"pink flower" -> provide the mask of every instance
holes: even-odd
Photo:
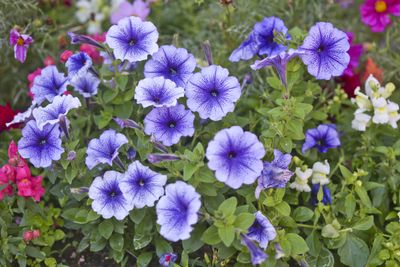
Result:
[[[100,53],[95,46],[88,44],[84,43],[86,44],[81,44],[80,48],[80,51],[87,53],[91,58],[95,64],[101,64],[103,60],[103,59],[100,55]]]
[[[400,0],[366,0],[360,7],[361,17],[363,22],[370,27],[373,32],[383,32],[387,26],[391,24],[391,20],[390,15],[396,16],[400,16]]]
[[[33,239],[35,239],[39,237],[40,235],[40,231],[37,229],[36,229],[32,231],[32,235]]]
[[[16,29],[12,29],[10,32],[10,43],[14,48],[14,55],[15,59],[16,59],[22,63],[26,61],[27,53],[29,46],[33,41],[32,37],[28,35],[24,34],[20,34]]]
[[[13,141],[11,141],[8,148],[8,154],[9,160],[13,160],[13,159],[18,161],[19,156],[18,152],[18,148],[17,144]]]
[[[118,7],[116,11],[112,14],[111,15],[110,20],[112,24],[117,24],[120,19],[130,16],[136,16],[140,18],[144,21],[148,16],[150,13],[150,5],[151,1],[135,0],[132,5],[131,3],[127,1],[123,1]]]
[[[359,64],[359,60],[363,52],[363,45],[361,44],[354,44],[353,41],[354,37],[354,33],[350,32],[345,33],[347,34],[349,41],[350,45],[351,45],[349,50],[348,51],[348,52],[350,56],[350,61],[347,68],[345,69],[344,74],[350,76],[354,75],[354,72],[356,68],[357,68]]]
[[[28,197],[32,196],[33,194],[32,188],[32,184],[29,178],[25,178],[17,182],[18,194],[19,196]]]
[[[4,174],[6,177],[8,182],[10,181],[15,182],[16,178],[16,174],[15,169],[14,167],[8,164],[7,164],[0,168],[0,173]]]
[[[29,179],[31,177],[31,173],[29,168],[28,165],[24,165],[26,166],[23,166],[15,168],[16,177],[15,175],[15,177],[17,182],[22,180],[25,179]]]
[[[25,231],[23,234],[23,240],[26,242],[28,242],[32,240],[33,238],[33,231],[27,230],[29,231]]]
[[[49,56],[47,56],[44,60],[43,62],[45,66],[55,65],[55,61],[53,57]]]
[[[31,177],[32,189],[32,195],[31,195],[36,202],[40,201],[40,198],[44,195],[45,191],[45,190],[42,185],[42,180],[44,179],[40,176],[36,176],[38,177]]]
[[[9,177],[4,173],[0,170],[0,185],[1,187],[5,185],[6,185],[5,188],[1,189],[0,192],[0,200],[3,200],[5,196],[5,195],[12,196],[13,194],[13,189],[10,183],[9,182]]]
[[[73,52],[69,50],[65,50],[60,56],[60,60],[63,64],[64,63],[69,59],[69,57],[73,55]]]

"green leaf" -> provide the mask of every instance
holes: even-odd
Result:
[[[113,233],[114,227],[113,223],[109,220],[106,220],[102,222],[98,225],[98,230],[101,236],[102,235],[105,239],[109,239]]]
[[[109,241],[111,248],[117,251],[122,251],[122,250],[124,246],[124,240],[123,235],[115,233],[111,236],[111,237]]]
[[[284,152],[289,153],[292,151],[293,147],[293,143],[291,139],[287,137],[286,137],[279,139],[279,145],[283,150]]]
[[[202,241],[207,244],[211,245],[215,245],[221,242],[221,240],[218,233],[218,229],[216,226],[212,225],[204,232],[201,238]]]
[[[44,261],[45,265],[49,267],[55,267],[57,266],[57,262],[55,258],[51,257],[50,258],[46,258]]]
[[[315,256],[307,255],[306,258],[307,262],[309,265],[309,267],[333,267],[335,262],[333,254],[326,248],[324,247],[323,246],[318,255],[319,256]]]
[[[237,217],[234,224],[236,228],[238,228],[245,231],[246,230],[252,225],[255,219],[255,217],[253,214],[249,213],[242,213],[237,216]]]
[[[309,220],[313,217],[314,213],[312,210],[306,207],[298,207],[293,211],[293,215],[292,216],[296,221],[301,222],[305,222]]]
[[[345,201],[344,207],[346,215],[346,216],[348,219],[352,219],[353,216],[355,211],[356,205],[356,200],[352,193],[350,193],[346,196]]]
[[[161,238],[156,238],[154,242],[155,243],[156,251],[157,256],[159,257],[164,254],[169,252],[173,251],[173,250],[170,244],[165,240]]]
[[[218,211],[223,212],[221,213],[225,216],[223,217],[228,217],[234,214],[237,206],[237,199],[234,197],[230,197],[232,198],[227,199],[221,203],[220,207],[219,205]]]
[[[129,79],[129,76],[127,75],[117,75],[115,78],[116,83],[119,89],[121,89],[123,92],[126,88],[126,86]]]
[[[38,248],[31,246],[27,246],[25,249],[26,254],[31,257],[43,260],[44,258],[45,260],[45,253],[40,251]]]
[[[200,225],[196,225],[195,228],[191,234],[190,238],[182,241],[183,249],[189,253],[190,253],[194,252],[201,248],[204,244],[201,238],[206,228],[204,225],[198,224]]]
[[[129,217],[135,224],[139,224],[142,221],[146,214],[146,209],[142,208],[143,209],[134,209],[130,212]]]
[[[362,230],[362,231],[370,229],[374,224],[374,218],[372,215],[363,218],[356,223],[356,224],[352,227],[357,230]]]
[[[367,192],[362,186],[357,186],[359,185],[355,186],[355,190],[360,199],[363,204],[369,208],[372,207],[372,204]]]
[[[311,233],[306,239],[307,244],[310,250],[309,249],[309,254],[315,257],[319,255],[320,253],[322,244],[321,243],[318,236],[318,232],[315,230],[314,229]]]
[[[181,255],[181,266],[184,267],[189,267],[189,259],[188,255],[186,251],[183,251]]]
[[[106,90],[103,94],[103,100],[106,104],[107,103],[111,101],[118,95],[119,91],[116,89],[110,89]]]
[[[152,240],[152,235],[148,233],[141,234],[143,233],[139,232],[135,234],[133,241],[133,243],[135,250],[138,250],[143,248],[150,244]]]
[[[227,226],[219,228],[218,227],[218,232],[219,236],[224,244],[228,247],[231,245],[235,237],[235,230],[233,226],[231,225],[227,225]]]
[[[367,261],[369,254],[369,249],[366,243],[361,239],[351,234],[348,234],[345,242],[343,246],[338,249],[338,253],[340,257],[340,261],[344,264],[350,267],[364,267]]]
[[[151,261],[152,257],[152,252],[142,252],[137,259],[137,263],[138,267],[144,267],[148,266]]]
[[[281,215],[286,216],[290,216],[290,210],[291,212],[290,206],[289,204],[283,201],[284,202],[280,202],[279,204],[274,207]]]
[[[294,256],[305,253],[310,250],[309,249],[307,244],[304,239],[300,236],[296,234],[292,233],[288,233],[285,237],[290,242],[291,246],[291,255]]]
[[[335,238],[339,237],[339,231],[331,224],[327,224],[329,225],[325,225],[322,229],[322,231],[321,233],[323,237],[330,238]]]

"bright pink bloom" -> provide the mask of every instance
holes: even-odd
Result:
[[[20,196],[26,197],[30,197],[33,195],[32,184],[32,183],[28,177],[17,182],[18,194]]]
[[[28,35],[24,34],[20,34],[16,29],[12,29],[10,32],[10,43],[14,48],[14,55],[15,59],[16,59],[22,63],[26,61],[27,53],[29,46],[33,41],[32,37]]]
[[[350,61],[347,68],[345,69],[344,74],[350,76],[354,75],[354,72],[356,68],[357,68],[359,64],[359,60],[363,52],[363,45],[361,44],[355,44],[353,43],[354,37],[354,33],[350,32],[345,33],[347,34],[349,40],[350,46],[350,50],[349,48],[348,52],[350,56]]]
[[[36,202],[40,201],[40,198],[44,195],[45,191],[44,187],[42,185],[42,180],[43,180],[42,176],[38,176],[36,177],[31,177],[32,189],[32,195],[31,195]]]
[[[70,55],[71,57],[74,53],[73,52],[69,50],[65,50],[60,56],[60,60],[63,64],[64,63],[69,59]]]
[[[40,231],[37,229],[36,229],[32,231],[32,235],[33,239],[35,239],[39,237],[40,235]]]
[[[363,22],[370,27],[373,32],[383,32],[387,26],[391,24],[391,20],[390,15],[396,16],[400,16],[400,0],[366,0],[360,7],[361,17]]]
[[[29,179],[31,177],[31,173],[29,168],[28,165],[24,165],[26,166],[16,167],[15,170],[16,175],[15,177],[17,182],[22,180],[25,179]]]
[[[90,35],[88,36],[90,37],[96,41],[102,43],[104,43],[106,39],[106,32],[102,33],[101,34],[97,33]]]
[[[7,177],[7,182],[11,181],[14,182],[15,182],[16,178],[16,172],[14,167],[8,164],[7,164],[0,168],[0,173],[1,173]]]
[[[9,179],[7,175],[0,170],[0,187],[5,186],[5,188],[1,189],[0,192],[0,200],[4,200],[3,199],[5,195],[12,196],[13,194],[13,189],[10,183],[9,184]]]
[[[44,60],[43,62],[45,66],[55,65],[55,61],[53,57],[49,56],[47,56]]]
[[[29,231],[25,231],[23,234],[23,240],[26,242],[28,242],[32,240],[33,238],[33,231],[27,230]]]
[[[18,152],[18,148],[17,144],[13,141],[11,141],[8,148],[8,154],[9,160],[16,159],[14,160],[18,160],[19,156]]]
[[[95,64],[100,64],[103,62],[103,58],[100,55],[100,53],[96,47],[92,45],[88,44],[84,43],[86,44],[81,44],[79,50],[80,48],[80,51],[87,53],[91,58]]]

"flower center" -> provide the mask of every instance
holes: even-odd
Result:
[[[40,142],[40,145],[45,145],[46,143],[46,139],[42,139]]]
[[[320,53],[324,52],[324,51],[326,47],[322,44],[318,47],[318,51],[317,49],[318,53]]]
[[[21,37],[19,37],[17,41],[17,45],[22,46],[24,45],[24,39]]]
[[[136,40],[135,39],[131,39],[129,42],[129,45],[132,46],[136,44]]]
[[[113,198],[114,198],[118,195],[117,192],[113,191],[112,190],[109,194],[110,197]]]
[[[232,151],[231,150],[228,154],[228,158],[231,159],[236,157],[236,152]]]
[[[170,66],[169,71],[170,75],[176,75],[177,71],[175,68],[171,67]]]
[[[168,124],[170,128],[175,128],[176,127],[176,123],[172,121],[168,123]]]
[[[138,181],[139,186],[144,186],[145,182],[144,183],[144,179],[140,178],[142,179],[139,179],[139,183]]]
[[[386,11],[387,9],[387,5],[385,1],[383,0],[378,0],[375,4],[375,11],[379,13],[382,13]]]
[[[218,91],[216,89],[212,89],[214,90],[211,90],[210,94],[214,97],[218,96]]]

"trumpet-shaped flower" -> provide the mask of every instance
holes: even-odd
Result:
[[[306,151],[315,147],[322,153],[326,153],[330,148],[335,148],[340,146],[341,144],[338,133],[334,124],[321,124],[316,128],[307,130],[306,135],[305,141],[302,147],[302,153],[305,153]]]
[[[307,169],[304,171],[301,170],[301,168],[297,167],[295,171],[296,176],[295,181],[290,184],[289,187],[292,189],[294,189],[300,192],[310,192],[311,190],[310,186],[308,184],[308,180],[311,176],[313,172],[313,170],[311,169]]]
[[[258,242],[260,247],[264,249],[266,249],[268,245],[268,242],[273,240],[276,238],[277,234],[276,230],[267,217],[264,216],[261,211],[257,211],[254,215],[255,216],[255,220],[251,227],[248,230],[247,237],[254,241]]]
[[[329,183],[330,182],[328,176],[330,172],[330,166],[327,160],[326,159],[324,163],[320,162],[316,162],[313,164],[312,183],[313,184],[319,184],[324,185]]]
[[[69,57],[65,65],[68,69],[68,75],[70,79],[80,76],[86,75],[88,74],[88,70],[92,67],[93,63],[92,60],[89,55],[83,52],[80,52]]]
[[[387,108],[389,117],[389,122],[388,122],[392,127],[396,129],[397,127],[397,121],[400,120],[400,116],[398,112],[399,110],[399,105],[396,103],[389,101],[388,102]]]

